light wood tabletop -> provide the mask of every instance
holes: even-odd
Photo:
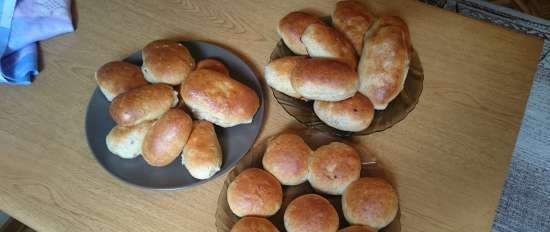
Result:
[[[87,104],[96,86],[93,75],[97,68],[108,61],[121,59],[139,49],[151,40],[162,38],[178,38],[210,41],[230,48],[250,63],[260,77],[277,40],[276,24],[283,15],[293,10],[305,10],[320,16],[330,15],[336,1],[188,1],[182,0],[160,1],[76,1],[77,31],[41,43],[43,71],[32,85],[24,87],[0,86],[0,209],[39,231],[214,231],[216,201],[225,176],[189,190],[168,192],[143,190],[123,183],[113,178],[94,160],[85,138],[84,123]],[[402,231],[488,231],[491,226],[508,167],[542,45],[541,40],[449,12],[414,1],[369,0],[368,4],[374,13],[399,15],[409,24],[413,45],[419,54],[425,73],[424,89],[418,105],[406,119],[388,130],[359,138],[373,153],[388,173],[399,194]],[[274,100],[271,92],[266,89],[266,118],[258,141],[297,123]]]

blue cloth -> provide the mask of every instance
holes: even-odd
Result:
[[[61,34],[74,31],[70,11],[70,0],[0,0],[0,84],[8,84],[21,85],[30,84],[35,76],[39,74],[38,65],[38,57],[37,42]]]

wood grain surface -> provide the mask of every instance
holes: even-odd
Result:
[[[160,38],[179,38],[210,41],[228,47],[247,60],[260,76],[278,37],[275,29],[279,18],[292,10],[305,10],[321,16],[330,14],[336,1],[295,1],[146,1],[98,0],[94,1],[76,1],[77,31],[42,43],[43,71],[33,84],[26,87],[0,86],[0,209],[39,231],[214,231],[216,201],[224,176],[194,189],[174,192],[149,191],[129,186],[111,177],[94,159],[85,140],[84,117],[87,104],[96,84],[92,75],[100,65],[112,60],[118,60],[139,49],[149,41]],[[376,14],[392,14],[402,16],[410,27],[412,42],[422,61],[425,77],[423,93],[416,108],[404,121],[385,131],[358,138],[367,145],[385,168],[400,193],[402,231],[489,231],[512,152],[542,44],[540,40],[425,5],[419,2],[404,0],[369,0],[368,4]],[[259,140],[297,123],[274,101],[271,92],[265,90],[267,98],[266,118]]]

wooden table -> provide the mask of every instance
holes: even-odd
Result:
[[[160,38],[179,38],[205,40],[225,45],[244,57],[260,75],[278,38],[275,28],[279,18],[291,11],[305,9],[318,15],[328,15],[334,7],[334,1],[221,1],[115,1],[76,1],[78,31],[41,43],[43,71],[35,82],[27,87],[0,86],[0,209],[39,231],[214,231],[216,202],[224,176],[194,189],[174,192],[147,191],[126,185],[111,177],[94,159],[85,140],[84,116],[90,96],[96,86],[93,76],[94,71],[104,62],[120,59],[140,48],[149,41]],[[389,173],[400,195],[402,231],[486,231],[490,229],[512,152],[542,44],[540,40],[413,1],[370,0],[369,5],[375,13],[401,15],[409,25],[413,44],[420,56],[425,72],[424,90],[417,108],[403,121],[386,131],[359,138],[369,147]],[[267,115],[259,140],[296,123],[273,99],[271,92],[266,90]]]

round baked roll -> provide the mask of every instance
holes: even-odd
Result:
[[[340,101],[335,102],[323,101],[314,101],[314,111],[321,121],[334,128],[345,131],[352,131],[354,132],[366,129],[372,121],[374,116],[374,107],[368,98],[357,92],[353,97]]]
[[[142,69],[146,80],[152,83],[164,83],[172,85],[177,85],[181,83],[186,79],[188,75],[195,67],[195,61],[186,47],[178,42],[170,40],[156,40],[146,45],[142,51],[143,62]]]
[[[364,177],[350,184],[342,196],[342,207],[344,215],[347,221],[352,224],[356,224],[367,225],[373,228],[378,229],[385,227],[393,221],[398,211],[398,198],[394,188],[385,180],[380,178]]]
[[[304,98],[312,100],[333,101],[340,101],[351,97],[357,92],[358,84],[358,77],[356,72],[348,66],[336,60],[330,59],[313,58],[311,59],[307,59],[297,65],[292,72],[290,80],[294,90]]]
[[[177,92],[173,90],[171,86],[160,84],[156,84],[152,85],[147,85],[136,88],[118,96],[114,99],[110,106],[109,111],[113,120],[118,124],[124,126],[136,125],[142,122],[157,119],[172,107],[176,105],[178,101]]]
[[[220,61],[216,59],[210,58],[208,59],[204,59],[198,62],[197,67],[197,69],[209,69],[211,70],[220,72],[226,75],[229,75],[229,71],[225,65]]]
[[[337,231],[339,232],[377,232],[377,231],[368,226],[360,225],[351,225],[353,226],[349,226],[340,230]]]
[[[182,163],[193,177],[199,179],[207,179],[211,177],[220,170],[222,162],[222,152],[214,127],[210,122],[203,120],[198,120],[193,122],[193,129],[185,146],[184,147],[182,155]]]
[[[262,160],[263,167],[277,178],[282,185],[297,185],[306,181],[308,173],[308,161],[312,151],[302,138],[294,134],[281,134],[271,140],[268,144]]]
[[[357,53],[357,54],[361,54],[363,46],[365,33],[366,33],[375,21],[374,15],[370,13],[366,6],[359,2],[355,0],[345,0],[337,2],[335,9],[332,16],[332,20],[335,27],[337,29],[352,43]]]
[[[201,69],[191,72],[187,81],[181,86],[180,93],[185,105],[191,109],[196,118],[207,120],[221,127],[231,127],[240,124],[244,124],[251,123],[254,116],[259,106],[259,99],[255,91],[243,84],[219,72],[206,69]]]
[[[267,84],[273,88],[289,96],[297,98],[301,98],[300,94],[296,92],[292,86],[290,79],[291,74],[295,67],[300,63],[307,59],[305,56],[288,56],[281,58],[277,59],[270,62],[265,68],[264,74]]]
[[[289,204],[284,213],[284,223],[285,227],[288,232],[337,232],[339,225],[339,218],[336,210],[330,203],[330,202],[321,196],[316,194],[306,194],[295,199]]]
[[[342,194],[348,185],[360,177],[361,167],[361,160],[359,155],[354,148],[346,144],[338,142],[334,142],[322,146],[313,152],[309,165],[309,176],[308,181],[314,189],[327,194],[338,195]]]
[[[323,22],[316,17],[303,12],[297,12],[292,12],[283,17],[279,22],[277,29],[278,34],[280,35],[284,42],[290,50],[296,54],[301,55],[308,55],[307,51],[304,45],[301,40],[301,36],[307,27],[312,24],[323,24]]]
[[[310,57],[329,58],[336,59],[346,64],[354,70],[357,68],[357,54],[351,42],[339,31],[329,26],[321,24],[310,24],[303,33],[301,39],[306,48]]]
[[[261,169],[255,168],[250,168],[241,172],[230,184],[227,191],[227,198],[229,206],[233,213],[239,217],[250,216],[257,216],[268,217],[273,215],[281,208],[283,194],[281,185],[271,174]]]
[[[108,101],[112,101],[115,97],[132,89],[148,84],[144,78],[142,73],[139,67],[135,65],[128,63],[120,61],[114,61],[105,64],[99,68],[95,74],[95,78],[101,91],[107,99]]]
[[[279,232],[279,230],[268,220],[264,218],[258,217],[244,217],[237,221],[235,225],[232,228],[230,232]]]
[[[142,149],[141,149],[145,135],[152,125],[154,121],[148,121],[132,126],[122,126],[118,125],[112,128],[106,138],[106,144],[108,149],[114,154],[120,157],[125,159],[129,159],[134,158],[138,156],[142,153]]]
[[[182,110],[178,109],[172,109],[167,112],[155,122],[145,136],[142,147],[142,155],[145,161],[150,165],[159,167],[169,165],[181,153],[187,141],[192,129],[192,120],[190,116]]]

